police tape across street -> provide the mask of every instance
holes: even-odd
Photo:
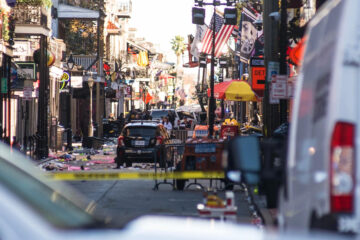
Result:
[[[150,180],[173,179],[224,179],[225,175],[223,171],[194,171],[172,172],[164,172],[160,173],[148,172],[118,172],[91,171],[87,172],[58,172],[47,174],[48,177],[54,180],[69,181],[95,180]]]

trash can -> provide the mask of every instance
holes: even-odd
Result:
[[[56,150],[62,150],[62,147],[65,141],[64,140],[64,135],[66,135],[65,132],[65,128],[61,125],[57,125],[57,133],[56,146]]]

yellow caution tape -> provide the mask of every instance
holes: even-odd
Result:
[[[224,179],[225,175],[223,171],[210,171],[212,172],[196,171],[173,172],[165,173],[143,172],[111,172],[97,171],[95,172],[61,172],[51,173],[47,175],[49,177],[54,180],[70,181],[85,180],[136,180],[140,179],[145,180],[151,180],[174,179]]]

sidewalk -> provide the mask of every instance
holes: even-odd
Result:
[[[257,190],[255,194],[254,188],[250,188],[250,190],[252,193],[252,195],[254,203],[256,206],[260,215],[264,222],[265,227],[276,228],[276,223],[277,209],[271,209],[267,208],[266,197],[265,195],[260,195]]]

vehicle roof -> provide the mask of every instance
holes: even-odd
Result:
[[[126,125],[125,127],[144,126],[151,127],[156,127],[160,125],[160,123],[156,121],[143,120],[139,120],[137,121],[133,121],[127,124]]]
[[[175,111],[175,109],[151,109],[150,111],[152,112],[153,111]]]

